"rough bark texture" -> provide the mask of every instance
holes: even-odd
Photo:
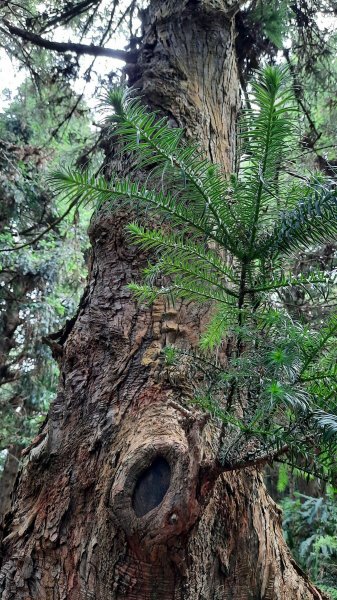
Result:
[[[11,446],[8,450],[3,470],[0,479],[0,523],[2,522],[5,514],[10,510],[11,504],[11,495],[19,466],[19,458],[21,450],[20,446]]]
[[[160,351],[168,343],[187,348],[195,345],[208,312],[185,304],[171,308],[158,301],[149,311],[138,307],[124,285],[131,279],[137,279],[147,259],[124,238],[128,215],[102,212],[90,226],[93,255],[88,288],[71,332],[64,343],[60,389],[42,433],[31,448],[16,491],[15,513],[8,521],[4,543],[0,588],[2,600],[226,600],[309,600],[322,597],[293,564],[282,538],[280,511],[267,494],[260,474],[254,469],[222,475],[213,481],[204,465],[212,465],[219,450],[219,433],[216,424],[188,406],[191,390],[183,361],[179,368],[164,367]],[[129,72],[132,83],[140,87],[150,105],[162,110],[204,144],[212,158],[229,169],[233,158],[235,120],[239,104],[237,71],[234,50],[235,34],[228,3],[220,0],[193,2],[154,1],[146,18],[144,41],[136,68]]]
[[[38,286],[40,277],[32,273],[26,273],[18,272],[14,273],[9,270],[7,274],[4,269],[5,273],[1,275],[0,282],[3,287],[2,308],[0,316],[0,386],[17,381],[20,376],[20,372],[17,368],[24,357],[24,352],[19,353],[18,358],[13,358],[10,354],[11,350],[15,349],[18,345],[16,338],[17,331],[19,327],[23,322],[23,318],[21,312],[21,307],[27,299],[29,294]],[[11,406],[19,406],[24,403],[20,394],[14,394],[10,402]]]

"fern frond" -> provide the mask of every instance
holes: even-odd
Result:
[[[286,274],[279,278],[271,278],[261,285],[254,286],[251,288],[247,288],[247,293],[269,292],[275,290],[280,290],[284,288],[295,287],[301,287],[304,291],[308,291],[306,287],[311,288],[318,286],[326,285],[329,283],[335,283],[336,276],[333,274],[328,274],[322,271],[315,270],[307,275],[301,274],[295,277],[292,273]]]
[[[200,348],[205,351],[212,350],[220,345],[224,338],[229,328],[234,326],[237,315],[237,311],[228,309],[223,306],[218,306],[215,311],[210,321],[201,336],[200,341]]]
[[[141,285],[134,283],[129,284],[128,288],[134,292],[138,298],[151,302],[159,296],[163,296],[172,300],[177,298],[186,299],[197,302],[213,302],[228,306],[235,311],[235,302],[225,292],[205,286],[203,281],[193,281],[193,278],[176,276],[173,284],[165,286],[158,287],[154,285]]]
[[[284,213],[281,218],[276,224],[273,232],[268,236],[266,241],[261,247],[257,249],[257,254],[266,253],[274,257],[280,254],[289,255],[308,246],[331,242],[336,240],[337,236],[337,193],[335,189],[330,189],[325,186],[317,184],[311,191],[311,195],[301,200],[293,210]]]
[[[110,201],[111,202],[118,200],[125,204],[139,205],[147,208],[151,208],[156,212],[170,217],[174,224],[187,226],[214,241],[222,247],[226,247],[226,240],[215,231],[209,228],[209,224],[206,216],[195,211],[192,203],[188,206],[171,194],[150,190],[138,182],[133,182],[128,179],[122,181],[116,180],[109,183],[102,177],[96,178],[85,172],[79,172],[69,169],[50,174],[49,183],[56,193],[63,194],[70,198],[78,197],[79,202],[94,202],[98,206]]]
[[[333,382],[337,383],[337,374],[336,353],[336,349],[334,349],[334,356],[329,356],[331,363],[330,369],[326,370],[319,370],[315,368],[311,374],[305,376],[301,376],[301,382],[305,383],[310,382],[318,382],[322,381],[322,380],[326,382],[329,387]]]
[[[196,265],[193,261],[184,260],[170,255],[162,255],[159,264],[162,275],[174,276],[174,281],[177,282],[179,277],[180,285],[188,285],[197,283],[204,288],[206,294],[208,290],[216,290],[226,296],[236,299],[238,298],[238,293],[223,284],[222,280],[213,272],[200,265]]]
[[[159,294],[159,290],[149,285],[143,284],[143,285],[132,282],[127,285],[129,290],[133,293],[134,297],[141,303],[145,304],[150,305],[156,300]]]
[[[183,129],[169,127],[167,118],[157,119],[156,113],[148,113],[138,98],[134,99],[129,93],[118,93],[116,102],[116,94],[110,94],[110,102],[119,117],[115,133],[121,136],[126,144],[125,149],[129,151],[136,151],[139,158],[141,168],[161,164],[167,164],[176,169],[176,185],[182,173],[184,181],[189,183],[193,192],[187,194],[190,200],[194,194],[195,202],[199,199],[208,218],[209,226],[217,231],[217,237],[221,237],[234,254],[238,253],[236,241],[231,234],[231,228],[235,222],[229,206],[224,200],[228,186],[227,180],[221,172],[219,167],[203,157],[199,147],[195,145],[186,146],[182,143]]]
[[[293,99],[284,69],[280,67],[268,67],[260,73],[258,80],[253,83],[252,108],[245,112],[240,134],[243,144],[242,150],[243,156],[239,173],[238,183],[235,192],[235,197],[241,199],[234,204],[239,218],[249,230],[250,234],[248,255],[254,248],[256,237],[261,228],[266,226],[266,221],[273,219],[278,208],[279,179],[285,155],[289,150],[292,128],[292,123],[289,114],[293,108],[288,104]]]
[[[63,170],[59,170],[49,174],[47,178],[48,182],[55,193],[66,198],[69,203],[77,199],[78,207],[82,204],[92,203],[96,205],[100,205],[110,198],[111,194],[108,183],[103,176],[97,177],[84,170],[77,171],[70,168],[64,168]]]
[[[312,418],[315,422],[315,426],[319,429],[323,439],[324,443],[330,444],[332,441],[337,447],[337,415],[335,414],[328,413],[322,410],[318,410],[313,413]]]
[[[329,341],[337,337],[337,315],[333,314],[330,318],[326,326],[322,328],[318,334],[312,333],[311,337],[306,342],[302,349],[304,356],[303,366],[300,375],[301,377],[306,372],[309,367],[319,359],[326,348]]]
[[[186,239],[183,235],[179,235],[160,231],[161,230],[149,230],[136,223],[132,223],[127,226],[133,242],[139,244],[143,248],[147,250],[154,250],[160,253],[173,253],[175,258],[183,261],[188,260],[194,260],[196,265],[200,265],[202,268],[209,269],[220,277],[230,280],[233,284],[238,285],[239,281],[238,277],[234,270],[225,264],[215,252],[211,249],[207,249],[205,244],[202,245],[198,240]]]

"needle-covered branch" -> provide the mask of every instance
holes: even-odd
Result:
[[[103,56],[131,63],[135,61],[136,57],[135,53],[117,49],[107,48],[106,47],[70,42],[58,42],[47,39],[31,31],[25,30],[13,25],[8,20],[3,19],[3,23],[6,27],[0,27],[0,30],[4,33],[8,33],[34,45],[42,48],[60,53],[70,52],[79,55],[90,55],[96,57]]]

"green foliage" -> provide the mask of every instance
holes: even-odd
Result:
[[[323,496],[316,498],[295,492],[293,497],[282,500],[282,506],[284,513],[284,519],[283,524],[286,540],[296,560],[320,586],[322,590],[328,591],[332,598],[337,597],[337,589],[334,585],[337,577],[337,542],[336,538],[337,516],[336,490],[329,485],[327,491]]]
[[[320,133],[316,144],[317,152],[325,158],[329,167],[332,172],[336,171],[336,143],[337,127],[336,123],[337,105],[336,97],[337,89],[337,64],[335,48],[337,41],[336,33],[334,32],[329,40],[329,44],[331,48],[331,53],[325,70],[318,68],[314,75],[310,76],[304,88],[305,99],[314,120],[317,129]]]
[[[64,161],[67,154],[73,157],[81,150],[92,136],[89,125],[88,110],[83,101],[79,101],[76,109],[73,114],[70,122],[65,118],[72,109],[73,103],[76,98],[73,91],[67,82],[52,84],[37,90],[31,79],[27,78],[19,88],[11,103],[3,112],[0,119],[0,133],[1,139],[11,143],[25,144],[39,148],[48,147],[48,161],[50,165],[53,154],[58,153],[58,161],[61,152]],[[20,164],[20,168],[29,170],[29,166],[24,159]]]
[[[85,279],[85,268],[83,253],[89,244],[85,232],[91,212],[83,209],[80,215],[73,209],[62,219],[63,214],[67,208],[61,200],[54,198],[45,181],[46,168],[62,154],[64,161],[71,150],[73,159],[83,147],[79,144],[81,132],[85,135],[90,133],[87,121],[81,112],[76,115],[66,129],[61,130],[53,137],[54,124],[68,111],[68,96],[54,104],[57,94],[66,91],[52,87],[39,93],[31,83],[26,81],[9,107],[0,116],[1,145],[0,152],[0,190],[2,206],[0,224],[0,449],[14,445],[25,446],[35,433],[46,413],[57,386],[58,370],[49,349],[42,341],[43,337],[60,328],[66,318],[75,312]],[[43,148],[48,144],[48,152]]]
[[[252,12],[251,17],[253,20],[260,23],[265,34],[274,45],[278,48],[282,48],[284,36],[285,36],[287,23],[286,19],[289,8],[289,4],[288,0],[273,0],[267,3],[260,0],[256,3]]]
[[[320,589],[324,592],[328,594],[331,599],[332,600],[337,600],[337,588],[328,586],[321,584],[320,587]]]
[[[212,394],[203,394],[202,406],[219,406],[214,414],[239,435],[234,443],[230,435],[230,447],[223,449],[223,461],[235,467],[235,456],[243,453],[242,446],[255,449],[255,458],[265,456],[270,458],[286,452],[291,465],[300,459],[301,468],[332,477],[337,438],[337,419],[334,398],[328,391],[336,388],[336,332],[334,315],[321,331],[303,320],[294,318],[287,306],[287,294],[301,292],[309,306],[315,307],[324,297],[335,298],[335,272],[314,269],[294,275],[297,254],[337,238],[337,196],[332,182],[315,175],[293,176],[289,166],[295,148],[296,114],[292,89],[286,71],[279,67],[266,67],[253,84],[249,108],[244,113],[239,130],[241,158],[238,172],[227,178],[220,167],[209,162],[196,145],[183,143],[183,130],[169,127],[167,120],[146,112],[139,100],[120,90],[108,94],[107,102],[115,111],[109,119],[111,126],[124,142],[124,149],[133,155],[137,167],[147,173],[146,184],[114,178],[109,182],[71,169],[54,173],[50,179],[55,190],[79,204],[91,201],[116,205],[130,204],[149,218],[149,213],[162,220],[163,226],[154,228],[131,222],[128,229],[132,242],[151,252],[156,260],[145,269],[145,283],[131,283],[129,287],[140,302],[151,302],[160,295],[173,301],[177,298],[210,303],[213,315],[201,341],[200,360],[205,356],[215,360],[217,347],[228,341],[226,373],[217,365],[208,368],[206,381],[213,377]]]
[[[165,362],[167,366],[171,366],[175,364],[177,359],[177,354],[176,349],[172,346],[167,346],[164,348],[164,352]]]
[[[289,480],[288,470],[287,465],[283,464],[281,464],[278,471],[277,490],[280,494],[281,493],[285,492],[288,486]]]

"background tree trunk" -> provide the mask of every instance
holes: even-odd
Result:
[[[60,338],[64,345],[59,392],[39,438],[32,446],[16,490],[15,508],[5,532],[0,588],[2,600],[122,600],[252,600],[307,600],[321,597],[292,560],[282,538],[280,510],[266,493],[260,473],[253,469],[222,475],[214,482],[205,466],[213,464],[219,448],[219,432],[215,424],[187,406],[191,393],[184,363],[175,369],[164,366],[160,352],[168,342],[182,348],[194,347],[208,311],[181,303],[173,309],[158,301],[150,310],[137,306],[125,285],[132,279],[137,280],[147,258],[124,237],[128,214],[102,211],[90,226],[93,255],[88,287],[72,330]],[[137,65],[128,71],[131,83],[140,88],[147,103],[167,114],[207,149],[209,156],[229,170],[233,162],[235,122],[239,106],[238,80],[234,44],[233,6],[223,0],[179,1],[153,2],[144,17],[144,38]]]
[[[19,446],[12,445],[8,450],[0,480],[0,523],[2,522],[5,514],[10,510],[11,502],[11,495],[19,466],[19,459],[21,451],[21,447]]]

